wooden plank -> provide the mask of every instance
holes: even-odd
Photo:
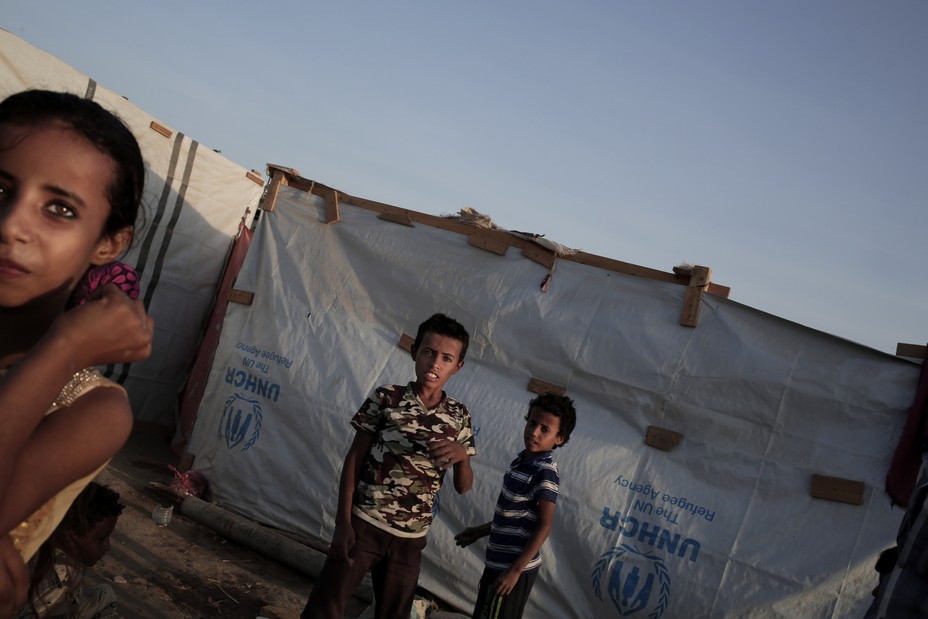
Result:
[[[379,219],[411,227],[415,227],[411,219],[408,214],[392,213],[380,213],[378,216]]]
[[[529,242],[523,247],[521,252],[523,256],[544,266],[549,269],[553,269],[556,261],[556,256],[553,251],[548,250],[538,246],[533,243]]]
[[[403,332],[398,342],[398,346],[402,349],[410,353],[412,352],[412,348],[415,342],[415,338]]]
[[[925,359],[928,355],[928,346],[902,343],[897,343],[896,356],[918,359]]]
[[[280,186],[286,184],[286,178],[285,173],[278,171],[274,171],[264,195],[258,207],[268,212],[273,212],[279,191]]]
[[[228,301],[245,305],[250,305],[253,303],[254,293],[233,288],[230,292],[228,297]]]
[[[674,274],[597,255],[580,251],[573,254],[562,256],[561,259],[579,263],[618,273],[660,281],[684,285],[688,284],[688,279],[678,277]]]
[[[703,266],[694,266],[690,275],[690,279],[685,298],[680,320],[681,325],[689,327],[696,327],[698,323],[699,311],[702,295],[708,286],[711,276],[711,269]]]
[[[486,229],[477,229],[468,236],[468,243],[473,246],[500,255],[504,255],[508,249],[509,245],[499,239],[497,235]]]
[[[816,474],[812,475],[810,495],[811,497],[857,505],[862,505],[864,501],[865,486],[864,482]]]
[[[306,192],[310,194],[322,196],[322,192],[323,188],[331,189],[324,185],[316,183],[298,176],[293,176],[289,174],[285,174],[286,182],[286,186],[291,187],[297,190]]]
[[[339,202],[379,213],[402,213],[409,217],[413,225],[418,223],[467,235],[474,234],[474,226],[450,219],[413,211],[339,191],[338,196]],[[573,254],[559,256],[559,258],[622,274],[681,285],[688,285],[688,278],[671,273],[576,250]],[[528,245],[539,249],[529,249],[526,256],[550,268],[553,264],[554,256],[542,256],[541,252],[546,252],[535,244],[500,230],[487,231],[495,238],[500,239],[510,247],[516,246],[524,251]],[[268,170],[285,171],[288,175],[286,185],[300,190],[322,195],[320,188],[325,186],[300,176],[295,170],[268,164]],[[709,282],[707,292],[728,298],[730,288]]]
[[[684,435],[680,433],[672,431],[668,429],[655,426],[649,426],[646,432],[645,443],[650,446],[668,452],[674,449],[682,440]]]
[[[171,138],[173,135],[173,131],[161,124],[153,121],[149,124],[151,129],[167,138]]]
[[[339,221],[338,196],[338,191],[334,189],[325,186],[317,185],[317,189],[320,190],[317,194],[322,196],[325,202],[326,222],[331,224]]]
[[[292,168],[287,167],[269,163],[266,166],[268,176],[272,177],[277,170],[286,175],[294,177],[300,177],[300,173],[296,170]]]
[[[265,181],[263,177],[258,173],[253,170],[246,173],[246,177],[250,180],[263,187]]]
[[[541,395],[548,393],[552,393],[558,395],[564,395],[567,389],[561,386],[538,379],[533,378],[528,381],[527,389],[528,391]]]

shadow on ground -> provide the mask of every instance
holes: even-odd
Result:
[[[228,541],[209,528],[186,518],[175,509],[171,522],[164,528],[152,521],[152,509],[159,504],[167,505],[171,502],[151,486],[152,481],[165,485],[174,477],[168,465],[176,464],[177,459],[170,449],[170,436],[164,428],[139,424],[124,447],[97,479],[120,493],[124,509],[111,540],[111,550],[88,574],[89,582],[108,582],[116,590],[120,617],[196,619],[214,617],[253,619],[260,615],[285,619],[298,618],[312,585],[311,577],[287,568],[273,559]],[[357,618],[367,605],[363,600],[353,599],[346,617]]]

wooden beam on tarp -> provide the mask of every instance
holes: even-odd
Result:
[[[896,356],[905,357],[913,359],[924,359],[928,358],[928,346],[924,345],[897,343],[896,352]]]
[[[320,189],[325,205],[326,222],[331,224],[339,221],[338,191],[332,188],[321,185]]]
[[[509,247],[508,243],[498,238],[497,235],[491,234],[491,230],[482,228],[478,228],[468,235],[468,243],[472,246],[500,255],[504,255]]]
[[[566,394],[566,388],[562,386],[535,378],[531,378],[527,385],[527,391],[541,395],[549,393],[562,396]]]
[[[648,426],[645,438],[645,443],[650,446],[663,451],[671,451],[684,439],[684,434],[656,426]]]
[[[558,255],[532,241],[499,229],[479,228],[450,218],[431,215],[352,195],[300,176],[294,169],[268,164],[268,176],[272,179],[267,192],[268,196],[280,186],[274,186],[274,175],[279,171],[283,176],[281,183],[293,188],[326,198],[327,194],[335,198],[335,207],[341,203],[376,212],[383,219],[407,225],[422,224],[466,235],[469,244],[503,256],[509,247],[517,247],[524,256],[551,269],[558,259],[587,265],[618,273],[690,287],[692,277],[672,272],[666,272],[650,268],[579,251],[568,254]],[[703,288],[702,292],[727,298],[731,292],[729,287],[709,282]]]
[[[247,305],[252,305],[254,298],[254,293],[233,288],[229,293],[227,301]]]
[[[411,227],[415,227],[411,219],[408,214],[379,213],[378,217],[379,219]]]
[[[863,505],[865,497],[865,483],[860,481],[816,474],[812,474],[810,496],[817,498],[856,505]]]
[[[410,353],[412,352],[412,348],[415,342],[415,337],[405,333],[402,333],[400,337],[397,345],[402,349]]]
[[[173,131],[167,127],[155,121],[151,121],[150,128],[156,132],[167,138],[171,138],[173,135]]]
[[[680,319],[680,325],[690,327],[696,327],[698,323],[700,307],[703,293],[707,291],[711,276],[711,269],[703,266],[693,266],[689,275],[689,282]]]
[[[258,208],[268,212],[273,212],[279,191],[281,185],[288,185],[288,180],[294,171],[287,168],[282,168],[268,164],[267,169],[267,173],[270,178],[270,180]]]

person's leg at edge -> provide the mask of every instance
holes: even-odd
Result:
[[[391,535],[390,545],[382,561],[372,569],[372,582],[375,598],[375,619],[408,619],[414,602],[421,561],[421,554],[427,543],[426,536],[415,538],[399,538]]]
[[[353,516],[352,520],[355,536],[355,544],[349,553],[355,564],[350,565],[327,556],[323,568],[314,583],[305,607],[301,615],[301,619],[342,619],[349,599],[357,589],[366,574],[384,553],[384,535],[392,537],[361,520]]]
[[[489,605],[496,595],[492,593],[492,585],[498,575],[498,572],[492,571],[485,567],[480,579],[478,586],[478,592],[477,597],[472,615],[473,619],[487,619],[490,615],[490,609]]]
[[[75,598],[77,606],[77,615],[72,615],[78,619],[102,619],[119,617],[117,610],[117,601],[115,593],[111,586],[104,584],[81,588]]]
[[[505,619],[521,619],[530,594],[538,574],[538,570],[522,574],[514,589],[509,596],[509,604],[511,607],[511,613],[508,612],[501,616]]]
[[[505,596],[498,596],[493,590],[493,586],[499,573],[485,569],[480,581],[477,600],[473,614],[473,619],[521,619],[529,596],[533,587],[538,571],[522,574],[511,592]]]

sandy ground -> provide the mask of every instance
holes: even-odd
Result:
[[[176,507],[169,526],[159,527],[152,519],[152,509],[159,504],[167,505],[171,502],[152,486],[152,482],[166,484],[174,477],[168,466],[178,462],[169,445],[169,436],[163,428],[138,424],[127,444],[97,479],[120,493],[125,508],[112,537],[110,551],[88,574],[89,581],[109,582],[116,592],[121,616],[140,618],[201,618],[206,617],[291,619],[299,616],[312,585],[311,577],[284,566],[272,559],[226,540],[211,529],[184,517]],[[357,618],[369,604],[363,600],[354,598],[345,617]]]

